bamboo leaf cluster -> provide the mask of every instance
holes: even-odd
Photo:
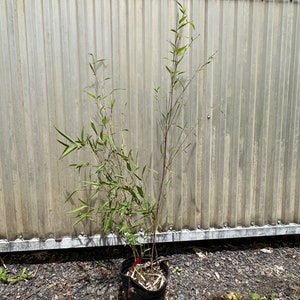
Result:
[[[135,257],[141,257],[145,251],[141,245],[140,238],[152,241],[151,255],[152,261],[155,255],[156,234],[159,226],[161,207],[165,200],[173,172],[172,167],[179,154],[186,151],[190,145],[188,138],[194,130],[182,123],[180,118],[183,113],[183,109],[188,100],[184,97],[185,93],[197,74],[205,68],[212,60],[213,56],[209,57],[207,61],[197,67],[191,77],[187,76],[182,68],[183,62],[189,50],[196,39],[187,36],[184,32],[195,29],[194,23],[188,20],[186,9],[178,2],[178,13],[175,27],[171,29],[172,39],[169,43],[170,49],[165,68],[169,76],[169,89],[164,97],[160,87],[155,89],[155,98],[159,106],[157,119],[161,132],[161,140],[158,153],[151,154],[155,160],[160,162],[159,168],[155,171],[145,164],[140,165],[137,151],[129,147],[126,142],[128,131],[126,127],[116,130],[114,122],[114,108],[119,103],[115,96],[117,89],[112,89],[109,93],[105,93],[105,85],[110,78],[99,75],[103,70],[105,60],[97,58],[91,54],[89,66],[93,75],[94,82],[86,91],[91,100],[95,102],[96,108],[96,117],[90,120],[89,129],[82,128],[79,137],[74,138],[59,129],[56,130],[60,136],[59,142],[64,148],[60,158],[64,158],[75,151],[85,151],[93,158],[87,161],[80,161],[70,166],[88,175],[81,186],[70,193],[68,199],[72,199],[77,192],[86,191],[86,198],[79,197],[79,206],[69,212],[76,214],[76,223],[88,219],[97,222],[102,233],[114,232],[122,238],[132,249]],[[149,172],[156,178],[154,189],[157,196],[153,200],[146,189],[146,176]]]

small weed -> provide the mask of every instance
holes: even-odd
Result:
[[[176,266],[173,270],[172,272],[175,274],[180,275],[180,274],[182,270],[180,267]]]
[[[271,293],[269,296],[269,299],[271,300],[275,300],[276,298],[275,297],[275,293]]]
[[[264,297],[256,293],[251,293],[247,296],[251,299],[256,300],[265,300],[265,299],[269,300],[273,300],[277,299],[275,297],[275,292],[274,294],[273,292],[268,295],[269,296]]]
[[[241,300],[243,298],[241,294],[238,292],[230,292],[227,296],[228,299],[231,300]]]
[[[263,297],[256,293],[251,293],[248,295],[250,299],[257,300],[263,300]]]
[[[29,278],[30,278],[33,273],[34,272],[27,272],[26,268],[23,268],[20,272],[18,276],[12,277],[9,276],[7,271],[4,268],[0,267],[0,282],[4,283],[13,284],[17,283],[20,281],[25,280]]]

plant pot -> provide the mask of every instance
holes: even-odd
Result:
[[[131,278],[130,276],[126,275],[128,271],[132,266],[134,262],[134,258],[130,257],[123,262],[120,269],[120,273],[124,292],[126,299],[133,300],[139,300],[148,299],[148,300],[152,299],[161,300],[165,299],[165,295],[168,282],[168,279],[170,274],[169,267],[163,262],[160,263],[160,267],[164,274],[166,279],[161,288],[155,291],[147,290],[136,281]],[[150,260],[149,258],[143,258],[141,263],[144,263]]]

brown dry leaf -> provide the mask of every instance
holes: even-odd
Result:
[[[293,286],[291,287],[298,292],[300,292],[300,286],[298,285]]]
[[[206,254],[201,251],[200,249],[195,248],[193,249],[196,254],[201,260],[205,258],[206,258]]]

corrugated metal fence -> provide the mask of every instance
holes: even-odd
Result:
[[[164,68],[170,34],[176,15],[176,2],[172,0],[159,1],[149,0],[53,0],[0,0],[0,128],[1,136],[0,159],[0,211],[1,215],[0,238],[0,251],[61,247],[54,242],[66,236],[73,237],[78,235],[77,229],[72,229],[72,218],[65,213],[72,205],[64,203],[65,193],[76,185],[77,179],[67,167],[68,162],[57,161],[62,148],[57,144],[56,126],[70,133],[78,133],[82,125],[88,123],[93,111],[83,90],[90,83],[91,77],[88,68],[88,52],[107,59],[107,75],[113,77],[113,86],[125,88],[119,95],[127,101],[126,117],[131,131],[131,145],[144,155],[149,154],[149,149],[156,149],[156,123],[154,117],[153,87],[165,86],[167,75]],[[200,35],[186,62],[186,74],[191,74],[195,66],[217,50],[215,59],[192,85],[188,95],[193,104],[186,108],[185,119],[195,118],[199,120],[197,142],[188,154],[188,163],[178,163],[171,193],[164,208],[167,218],[162,221],[166,229],[178,230],[176,237],[170,230],[164,240],[176,240],[249,235],[299,233],[300,213],[300,1],[191,0],[183,2]],[[82,230],[89,235],[95,233],[87,224]],[[209,234],[213,228],[218,228],[219,235]],[[232,228],[231,234],[224,234],[224,228]],[[12,246],[16,238],[23,246]],[[36,244],[24,241],[37,237]],[[64,246],[80,246],[73,241]],[[277,224],[295,224],[283,228]],[[259,233],[253,233],[254,228],[258,228]],[[238,230],[241,226],[250,230]],[[187,235],[185,229],[193,230]],[[48,247],[43,241],[48,239]]]

